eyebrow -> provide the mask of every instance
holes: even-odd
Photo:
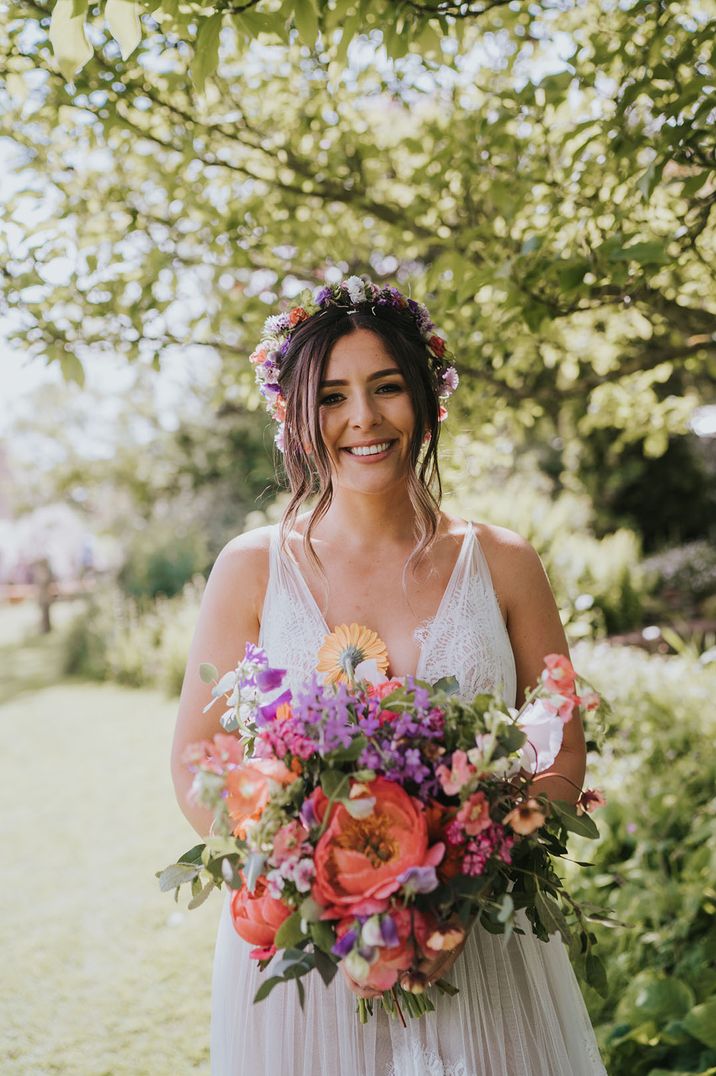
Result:
[[[398,368],[394,367],[375,372],[368,377],[367,381],[372,381],[388,375],[398,375],[402,376],[402,371]],[[349,383],[345,380],[326,380],[320,382],[319,388],[338,386],[343,386]]]

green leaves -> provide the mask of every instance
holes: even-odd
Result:
[[[283,921],[276,934],[274,943],[278,949],[291,948],[295,946],[303,939],[308,936],[304,933],[301,925],[302,917],[299,909]]]
[[[301,40],[306,45],[311,46],[315,45],[319,30],[318,8],[315,0],[293,0],[293,16],[295,25]]]
[[[105,18],[110,32],[119,45],[122,59],[126,60],[140,43],[142,34],[140,19],[140,5],[138,0],[107,0],[105,8]]]
[[[87,38],[85,24],[85,14],[88,2],[77,5],[71,0],[56,0],[50,23],[49,37],[58,67],[65,79],[70,82],[94,54]]]
[[[578,815],[574,806],[564,801],[552,800],[551,807],[567,830],[584,837],[595,839],[599,837],[599,831],[595,823],[588,814]]]
[[[212,663],[201,662],[199,668],[200,679],[205,683],[212,684],[219,679],[219,675],[218,669]]]
[[[159,880],[160,888],[163,893],[177,888],[186,883],[192,882],[200,873],[202,868],[200,864],[177,863],[169,866],[155,875]]]
[[[223,13],[218,12],[203,21],[197,37],[191,71],[192,81],[197,92],[201,93],[205,90],[206,80],[216,72],[218,64],[220,35],[223,18]]]

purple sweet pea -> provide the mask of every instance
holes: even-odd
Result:
[[[268,659],[264,650],[254,644],[248,642],[246,643],[244,660],[251,663],[260,665],[264,667],[268,665]]]
[[[430,866],[426,867],[413,867],[408,869],[398,876],[397,880],[401,885],[405,891],[406,895],[431,892],[438,887],[438,881],[434,867]]]
[[[276,689],[282,684],[286,671],[285,669],[271,668],[265,668],[256,673],[256,682],[257,686],[262,693],[267,693]]]
[[[336,941],[331,950],[332,953],[342,959],[346,957],[352,950],[358,939],[358,931],[354,929],[349,929],[341,938]]]
[[[381,933],[384,944],[388,947],[396,947],[400,941],[396,926],[394,921],[390,915],[386,914],[381,918]]]
[[[279,695],[272,701],[258,708],[257,722],[258,726],[275,719],[278,707],[284,703],[290,702],[292,697],[291,692],[288,690]]]
[[[315,826],[319,825],[319,820],[316,816],[313,803],[310,799],[305,799],[300,810],[300,817],[302,822],[306,829],[310,829]]]

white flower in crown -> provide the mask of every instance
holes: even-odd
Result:
[[[264,325],[264,334],[273,336],[277,333],[281,333],[285,331],[289,328],[289,321],[288,314],[281,313],[276,315],[272,315],[267,318]]]
[[[357,303],[365,301],[366,298],[364,281],[359,276],[350,276],[343,284],[349,295],[352,302]]]

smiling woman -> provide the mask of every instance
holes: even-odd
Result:
[[[546,654],[568,654],[564,633],[546,575],[533,548],[512,531],[450,517],[441,510],[437,449],[444,400],[458,380],[425,308],[395,291],[352,278],[284,314],[269,319],[266,338],[252,357],[269,410],[278,422],[292,498],[281,524],[236,537],[220,554],[207,585],[181,698],[174,750],[174,778],[180,805],[199,832],[206,834],[212,819],[189,797],[191,777],[180,762],[187,744],[214,735],[214,720],[204,712],[208,689],[197,674],[202,661],[232,668],[248,642],[262,646],[272,666],[286,669],[290,688],[306,684],[319,662],[323,676],[335,675],[339,656],[325,640],[333,626],[342,651],[353,646],[356,660],[371,659],[392,677],[415,676],[430,683],[454,675],[465,701],[482,692],[499,693],[510,707],[538,682]],[[355,997],[377,996],[381,982],[337,977],[327,986],[309,979],[302,1007],[294,996],[276,992],[256,1006],[252,1000],[262,981],[228,899],[217,939],[213,986],[212,1066],[215,1076],[277,1072],[301,1076],[477,1076],[603,1076],[604,1072],[579,987],[559,933],[546,942],[536,939],[522,911],[521,934],[494,936],[478,924],[461,943],[423,968],[427,982],[449,974],[460,991],[455,998],[435,997],[435,1011],[403,1029],[380,1011],[364,1026],[355,1020]],[[584,776],[585,744],[578,715],[569,722],[550,776],[538,787],[549,797],[574,800]],[[346,854],[353,862],[356,848],[372,848],[379,835],[346,821]],[[414,840],[428,823],[422,813],[404,829]],[[297,514],[308,494],[317,495],[312,512]],[[422,858],[413,848],[410,868],[421,869]]]
[[[367,309],[332,306],[297,326],[284,355],[278,382],[286,401],[286,424],[283,441],[284,460],[293,495],[285,516],[284,535],[290,531],[302,502],[314,492],[319,498],[303,537],[307,557],[317,563],[311,547],[311,533],[331,504],[338,474],[351,485],[345,456],[365,467],[391,460],[390,469],[376,469],[369,480],[384,488],[386,482],[401,480],[407,490],[417,526],[416,556],[423,554],[436,534],[441,490],[437,454],[441,414],[437,378],[426,357],[426,346],[409,309],[377,304]]]

